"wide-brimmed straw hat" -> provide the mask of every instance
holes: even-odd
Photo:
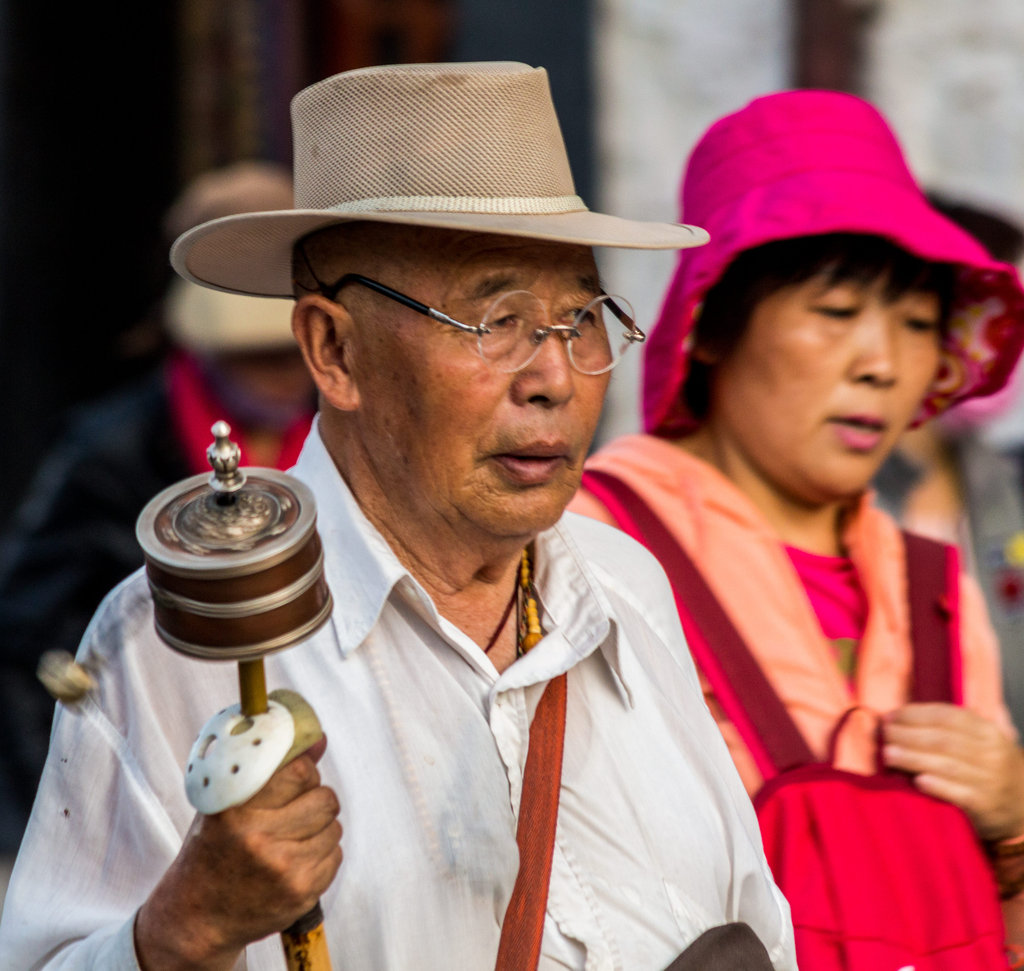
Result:
[[[216,288],[255,295],[287,296],[292,294],[292,248],[307,233],[335,224],[359,220],[513,235],[584,245],[646,249],[676,249],[704,244],[708,234],[693,226],[632,221],[590,211],[576,193],[545,70],[513,62],[377,66],[338,74],[302,90],[292,101],[295,210],[243,214],[214,220],[183,234],[172,247],[171,264],[187,279]]]
[[[700,139],[688,160],[681,189],[681,213],[710,231],[709,245],[681,254],[657,321],[644,348],[643,406],[645,431],[672,438],[696,427],[682,393],[688,370],[695,319],[705,295],[740,252],[771,242],[799,237],[840,233],[879,235],[925,261],[952,264],[958,268],[942,368],[920,409],[918,422],[964,399],[995,393],[1005,384],[1024,346],[1024,294],[1015,268],[991,258],[981,244],[931,205],[910,172],[898,142],[881,114],[865,100],[836,91],[785,91],[761,97],[714,123]]]

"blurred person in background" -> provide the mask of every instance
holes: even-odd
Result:
[[[246,464],[288,469],[295,461],[315,411],[315,391],[291,332],[291,303],[211,290],[175,277],[165,293],[160,314],[168,346],[157,367],[134,382],[71,414],[51,451],[45,456],[4,537],[0,562],[0,724],[6,742],[0,748],[0,852],[12,853],[19,843],[46,755],[54,702],[35,675],[42,654],[50,650],[74,653],[92,615],[107,592],[144,562],[134,531],[137,514],[156,493],[183,478],[210,470],[205,457],[214,421],[227,420]],[[164,229],[169,242],[198,223],[241,212],[289,208],[293,203],[290,171],[270,162],[247,160],[201,174],[189,183],[167,211]]]
[[[911,531],[957,545],[963,550],[966,566],[980,584],[1000,645],[1006,701],[1018,731],[1024,733],[1024,445],[1000,446],[986,438],[985,431],[996,419],[1005,418],[1022,396],[1020,367],[1001,392],[985,398],[973,399],[948,410],[931,421],[907,432],[873,481],[878,504]],[[1024,231],[1010,216],[935,192],[929,194],[933,205],[975,237],[996,260],[1019,266],[1024,258]]]
[[[1024,342],[1024,294],[1015,267],[995,261],[976,240],[932,206],[918,187],[884,118],[862,98],[830,91],[788,91],[761,97],[709,127],[688,159],[681,192],[683,214],[709,231],[710,244],[681,254],[657,323],[645,347],[643,398],[646,434],[621,437],[590,456],[573,509],[619,525],[656,551],[673,580],[677,605],[711,708],[758,813],[769,863],[792,908],[799,965],[811,969],[1007,967],[1003,946],[1024,944],[1024,758],[1002,697],[998,647],[976,584],[958,565],[956,550],[906,535],[871,502],[870,482],[905,430],[961,401],[998,392],[1014,368]]]

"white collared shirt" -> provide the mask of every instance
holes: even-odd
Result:
[[[665,576],[650,555],[626,536],[597,522],[570,515],[537,539],[537,581],[547,634],[540,644],[500,675],[479,647],[444,618],[360,512],[314,429],[294,472],[316,495],[327,579],[335,601],[331,622],[305,643],[266,658],[267,686],[298,689],[316,709],[329,740],[319,771],[342,803],[344,861],[322,902],[333,966],[348,969],[492,969],[518,863],[515,835],[530,720],[546,681],[569,670],[563,775],[541,969],[661,969],[702,931],[727,921],[746,920],[759,935],[778,969],[796,969],[789,912],[764,862],[756,819],[700,690]],[[185,758],[200,728],[213,713],[237,700],[236,665],[181,656],[157,639],[145,576],[140,572],[112,591],[85,634],[79,658],[98,674],[99,690],[74,709],[59,708],[39,793],[10,884],[0,931],[0,969],[37,967],[137,971],[131,937],[134,913],[174,858],[193,816],[182,787]],[[273,937],[250,946],[238,967],[274,971],[284,968],[280,941]]]

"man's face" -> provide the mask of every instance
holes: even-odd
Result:
[[[389,528],[409,521],[442,537],[450,530],[471,541],[510,538],[524,541],[556,522],[575,490],[599,417],[609,375],[583,376],[571,367],[564,342],[549,336],[533,361],[520,372],[505,374],[480,359],[475,336],[431,320],[361,287],[348,287],[342,296],[357,318],[351,363],[359,394],[359,407],[353,415],[364,469],[349,465],[349,456],[335,454],[367,513]],[[502,292],[531,290],[560,322],[600,291],[591,249],[490,234],[427,233],[430,243],[411,258],[377,263],[376,279],[467,324],[477,325]]]

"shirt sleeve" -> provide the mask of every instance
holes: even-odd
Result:
[[[0,949],[11,967],[108,971],[138,971],[132,936],[135,912],[177,854],[181,838],[139,770],[136,760],[95,701],[88,698],[75,709],[59,708],[50,750],[34,808],[7,893],[0,933]]]

